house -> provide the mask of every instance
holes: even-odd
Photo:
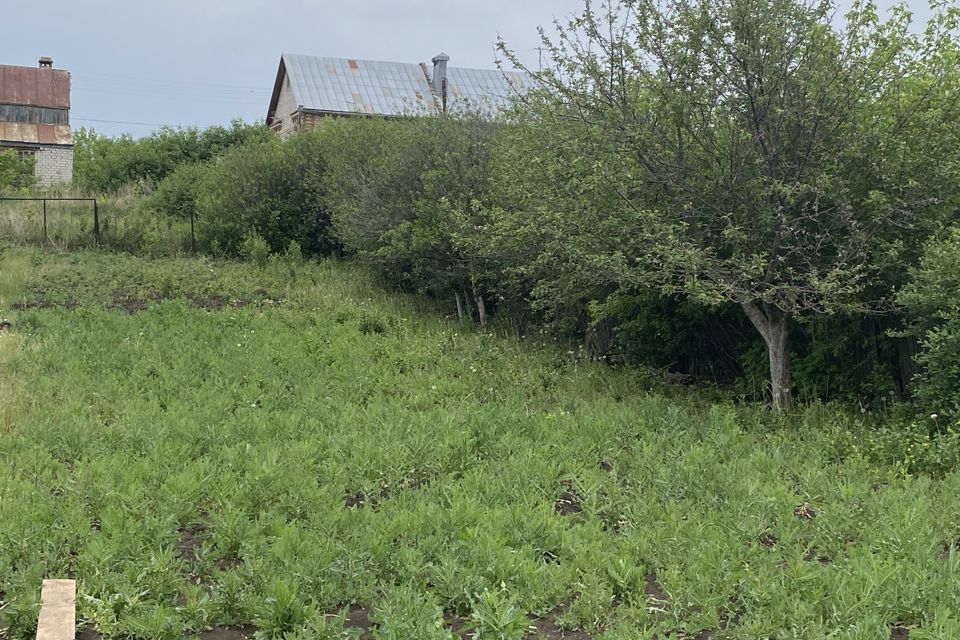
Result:
[[[435,115],[459,108],[477,109],[493,113],[509,104],[512,97],[532,86],[531,78],[523,72],[449,67],[449,56],[442,53],[432,58],[432,65],[282,54],[271,99],[266,122],[278,135],[285,137],[298,130],[312,129],[322,118],[357,115],[396,117],[423,115]]]
[[[12,148],[21,156],[33,156],[35,160],[35,171],[38,184],[45,186],[71,183],[73,171],[73,142],[70,124],[70,72],[53,68],[53,59],[42,57],[37,68],[7,65],[0,65],[0,149]]]

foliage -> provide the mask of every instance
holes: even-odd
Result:
[[[906,309],[914,333],[921,337],[922,351],[917,359],[923,368],[920,383],[915,391],[921,408],[949,419],[960,419],[960,297],[960,230],[954,229],[943,238],[931,241],[926,247],[920,264],[911,271],[911,281],[899,293],[899,301]]]
[[[215,161],[206,166],[196,194],[197,230],[200,247],[209,250],[213,248],[230,255],[237,255],[246,236],[254,232],[264,239],[273,253],[283,252],[291,242],[297,242],[306,256],[327,255],[338,250],[338,244],[329,231],[329,220],[322,182],[326,160],[317,136],[305,133],[284,143],[276,138],[244,144],[224,153]]]
[[[557,625],[588,630],[594,638],[690,637],[728,621],[727,634],[739,637],[886,637],[895,621],[914,628],[910,637],[959,637],[955,611],[960,501],[956,440],[924,434],[926,424],[870,424],[871,417],[817,405],[782,418],[748,405],[708,404],[695,395],[666,398],[634,371],[586,364],[537,339],[520,342],[441,320],[420,302],[382,291],[358,266],[334,260],[304,264],[295,283],[279,260],[260,270],[251,264],[198,258],[154,259],[96,252],[58,253],[8,249],[0,266],[14,333],[0,339],[4,360],[0,465],[0,626],[14,640],[33,637],[39,581],[48,575],[77,575],[79,618],[108,637],[183,637],[202,624],[260,624],[261,637],[348,638],[345,602],[366,610],[383,638],[420,629],[440,639],[439,613],[449,610],[495,639],[566,607]],[[645,591],[653,574],[668,603],[653,603]],[[579,501],[581,511],[563,514],[556,504],[562,496]]]
[[[265,240],[260,235],[252,231],[245,236],[240,248],[240,254],[244,257],[252,262],[261,270],[265,269],[268,263],[270,255],[269,246]]]
[[[144,138],[134,138],[129,135],[112,138],[104,136],[91,129],[82,128],[74,132],[74,182],[77,187],[92,193],[109,193],[131,184],[144,182],[157,184],[181,165],[207,161],[218,156],[228,149],[242,143],[267,140],[273,135],[264,125],[248,125],[236,119],[229,128],[216,126],[205,129],[164,127]]]
[[[957,116],[951,88],[956,81],[957,23],[954,9],[938,10],[921,38],[909,33],[909,13],[897,10],[886,23],[879,20],[872,4],[856,4],[841,29],[831,24],[832,3],[783,0],[760,4],[687,0],[667,5],[649,0],[626,0],[586,11],[543,42],[554,64],[534,74],[547,89],[529,102],[535,114],[529,126],[546,126],[579,143],[571,161],[585,190],[572,195],[590,203],[577,207],[576,221],[559,220],[565,230],[581,224],[579,211],[590,211],[593,234],[567,234],[581,259],[573,263],[598,274],[592,278],[632,289],[650,286],[667,294],[682,293],[707,304],[738,304],[768,345],[773,406],[790,405],[789,328],[793,316],[884,307],[891,291],[879,281],[893,257],[904,258],[951,212],[956,162],[943,140],[955,140]],[[930,172],[929,156],[942,162]],[[879,233],[895,224],[897,234]]]
[[[486,260],[480,245],[489,190],[491,145],[498,128],[479,113],[466,111],[439,118],[420,117],[403,120],[358,119],[329,123],[322,134],[329,151],[326,182],[334,228],[346,247],[377,267],[387,283],[447,299],[462,295],[461,302],[476,301],[481,322],[485,321],[486,301],[482,299],[490,287],[492,265]]]
[[[207,165],[198,163],[180,164],[159,183],[153,193],[149,196],[147,205],[159,214],[173,219],[188,220],[195,219],[197,214],[197,199],[204,179],[208,170]]]
[[[21,159],[14,150],[0,148],[0,194],[6,191],[18,191],[27,189],[35,182],[34,172],[35,158],[29,155]]]

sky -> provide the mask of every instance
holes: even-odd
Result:
[[[134,0],[23,0],[3,6],[0,63],[34,66],[42,55],[54,58],[55,66],[72,72],[72,127],[91,127],[106,135],[146,135],[161,125],[202,127],[227,123],[238,117],[248,122],[264,120],[281,53],[418,63],[428,61],[441,50],[451,57],[450,66],[495,68],[494,42],[500,34],[527,64],[538,64],[538,25],[549,27],[554,17],[566,17],[582,8],[583,0],[280,0],[164,0],[149,2]]]
[[[500,34],[526,65],[538,65],[538,25],[549,28],[554,18],[566,18],[583,8],[583,0],[223,0],[20,0],[5,3],[0,19],[0,64],[36,65],[41,56],[53,56],[56,67],[72,72],[72,123],[74,128],[91,127],[106,135],[146,135],[161,125],[206,127],[240,118],[248,122],[264,120],[281,53],[406,62],[427,62],[441,50],[451,56],[451,66],[495,68],[494,42]],[[909,1],[918,18],[926,19],[926,0]],[[890,6],[891,0],[880,0],[880,6]]]

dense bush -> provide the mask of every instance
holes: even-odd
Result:
[[[912,281],[901,291],[899,299],[908,312],[914,331],[921,336],[922,351],[917,358],[923,369],[916,392],[920,404],[930,412],[945,417],[960,418],[960,230],[954,229],[945,238],[929,242],[919,266],[912,271]]]
[[[245,238],[254,232],[264,240],[273,254],[283,252],[294,240],[307,255],[328,255],[339,248],[329,231],[329,220],[322,182],[325,161],[320,138],[314,135],[301,135],[286,143],[274,138],[247,142],[226,152],[205,167],[198,179],[195,204],[198,215],[197,231],[199,244],[204,250],[231,255],[237,255]],[[184,186],[191,183],[188,175],[183,181]],[[177,189],[181,194],[189,190],[185,187]],[[183,198],[189,200],[189,192]]]
[[[30,156],[21,159],[14,150],[0,149],[0,193],[7,191],[17,191],[30,187],[34,182],[34,158]]]
[[[483,249],[484,226],[489,207],[491,147],[497,128],[478,113],[464,112],[441,118],[415,118],[407,120],[356,119],[329,123],[322,133],[328,150],[328,169],[325,180],[335,231],[346,247],[374,265],[388,282],[401,287],[456,301],[462,315],[473,305],[479,322],[485,323],[488,308],[492,266]]]
[[[112,138],[101,135],[91,129],[80,128],[74,135],[74,182],[77,187],[95,193],[108,193],[135,182],[147,182],[158,183],[181,165],[206,161],[216,157],[229,148],[248,141],[269,139],[273,134],[263,125],[248,125],[235,120],[229,128],[216,126],[201,130],[196,128],[176,129],[165,127],[148,136],[136,139],[128,135]]]

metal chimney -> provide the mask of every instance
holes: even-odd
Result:
[[[447,64],[451,57],[444,53],[440,53],[431,59],[434,66],[433,74],[434,94],[440,98],[443,112],[447,111],[447,87],[448,83],[447,78]]]
[[[46,56],[44,56],[39,59],[39,68],[53,68],[53,58]]]

